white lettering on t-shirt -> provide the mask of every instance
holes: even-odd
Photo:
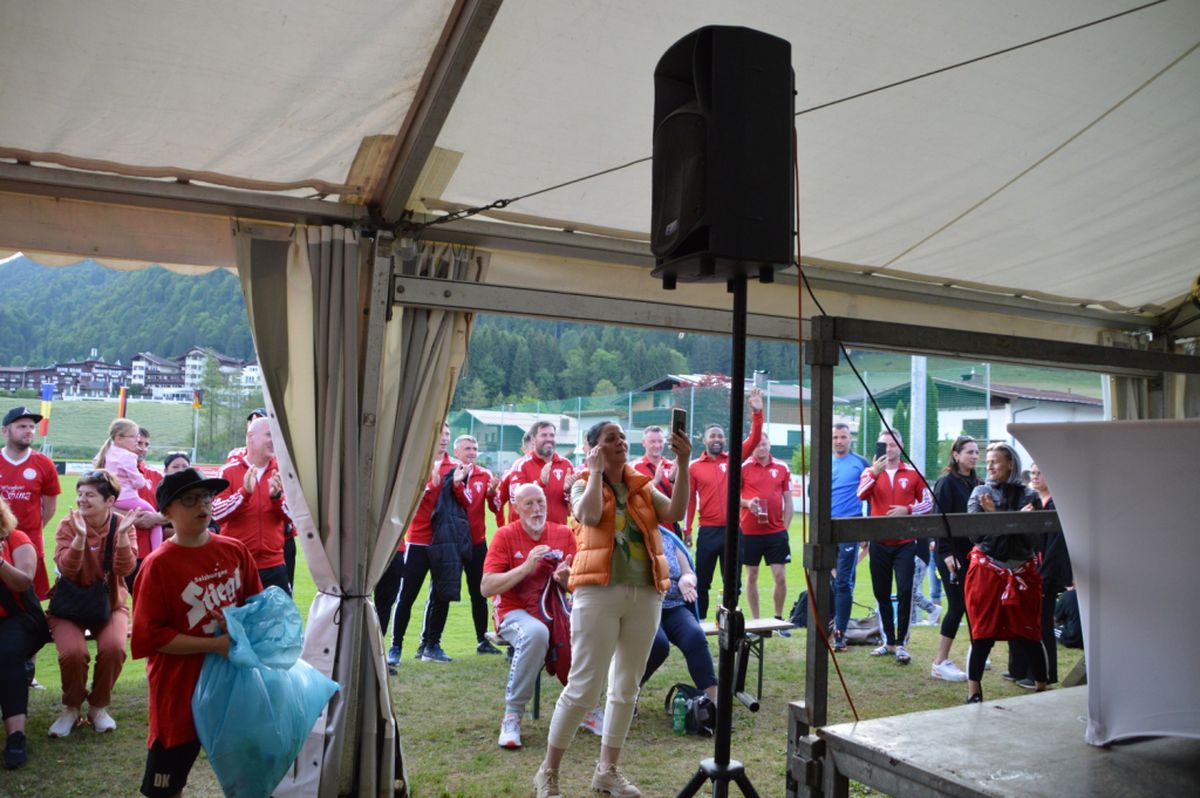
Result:
[[[181,593],[181,599],[190,607],[187,617],[188,628],[193,628],[217,609],[235,603],[237,592],[242,586],[240,567],[235,569],[229,578],[222,581],[210,581],[202,586],[200,582],[212,576],[202,576],[192,580]],[[215,619],[201,627],[202,631],[214,633],[219,627]]]

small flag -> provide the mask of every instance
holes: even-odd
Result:
[[[41,386],[41,405],[40,412],[42,419],[39,423],[39,435],[44,438],[48,435],[48,430],[51,412],[52,402],[56,386],[54,383],[43,383]]]
[[[202,408],[202,389],[193,389],[193,397],[192,406],[195,411]]]
[[[127,387],[123,386],[119,390],[119,395],[118,418],[126,418],[128,391]]]

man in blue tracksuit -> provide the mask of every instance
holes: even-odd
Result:
[[[851,451],[851,438],[849,426],[840,422],[833,425],[833,441],[831,505],[831,518],[862,516],[862,502],[857,495],[859,480],[864,469],[870,467],[870,463],[863,457]],[[860,559],[858,543],[840,542],[838,546],[838,553],[834,575],[835,627],[833,641],[833,651],[846,651],[845,634],[852,606],[856,567]]]

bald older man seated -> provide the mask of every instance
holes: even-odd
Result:
[[[526,705],[531,698],[549,647],[550,635],[547,624],[529,611],[531,597],[540,595],[548,579],[552,579],[566,589],[571,561],[576,549],[575,539],[568,526],[547,521],[547,498],[539,485],[523,484],[517,489],[512,501],[517,520],[497,529],[484,562],[481,584],[482,595],[493,599],[498,632],[514,649],[505,695],[505,709],[498,741],[499,746],[512,749],[521,748],[521,721]]]

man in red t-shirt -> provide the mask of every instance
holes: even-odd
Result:
[[[911,608],[916,542],[913,538],[871,541],[869,548],[869,564],[873,590],[878,606],[885,639],[884,644],[871,652],[872,656],[894,655],[899,664],[908,664],[912,659],[906,649]],[[893,516],[926,514],[932,510],[932,497],[929,488],[918,472],[901,459],[899,434],[885,431],[877,439],[886,446],[886,453],[877,458],[871,467],[863,470],[857,494],[859,498],[869,502],[871,516]],[[894,618],[891,593],[893,571],[895,575],[898,618]]]
[[[653,424],[643,430],[642,443],[644,455],[632,463],[634,468],[644,474],[653,478],[652,485],[667,497],[671,496],[675,477],[674,470],[675,462],[663,456],[665,444],[665,434],[663,428]]]
[[[771,456],[768,436],[763,434],[751,457],[745,460],[742,467],[742,483],[739,546],[739,560],[746,569],[746,596],[753,618],[759,618],[759,600],[757,583],[760,560],[770,567],[774,583],[773,600],[775,618],[781,620],[786,596],[786,566],[790,559],[789,527],[794,511],[791,494],[791,474],[787,465]],[[788,630],[780,630],[781,636],[789,636]]]
[[[697,578],[698,610],[702,619],[706,617],[709,591],[715,571],[720,563],[722,567],[727,518],[727,471],[730,454],[725,451],[726,438],[723,427],[717,423],[706,426],[703,440],[704,450],[700,456],[689,463],[690,493],[685,520],[685,541],[691,543],[694,514],[699,506],[699,531],[696,541],[695,567]],[[735,454],[739,460],[745,460],[758,444],[762,433],[763,415],[763,403],[761,391],[755,387],[750,393],[747,402],[752,412],[750,433]]]
[[[509,486],[510,493],[520,484],[538,484],[546,494],[549,522],[566,524],[569,516],[567,494],[573,474],[573,465],[555,452],[556,428],[552,422],[539,421],[534,423],[529,431],[534,451],[516,461],[511,470],[516,473]]]
[[[488,550],[486,539],[486,511],[491,493],[495,492],[496,478],[485,468],[478,465],[478,443],[472,435],[463,435],[456,439],[454,445],[454,458],[457,462],[452,479],[452,486],[458,502],[466,508],[472,543],[471,560],[463,564],[471,603],[472,617],[477,639],[476,654],[501,654],[486,638],[488,626],[488,602],[479,590],[483,566]],[[431,594],[426,604],[424,629],[444,629],[448,614],[449,603],[435,600]],[[428,648],[429,641],[428,634],[422,633],[421,649]]]
[[[213,517],[221,526],[221,535],[236,538],[243,542],[255,557],[260,579],[264,586],[275,585],[291,594],[283,554],[284,530],[288,515],[282,480],[274,453],[269,419],[259,418],[252,422],[246,432],[246,454],[223,466],[219,476],[230,484],[213,502]]]
[[[263,589],[253,555],[239,540],[208,532],[214,495],[229,485],[224,479],[207,479],[191,467],[164,478],[156,495],[157,504],[174,526],[175,534],[146,558],[134,586],[134,611],[130,653],[135,658],[147,658],[149,728],[147,739],[148,754],[141,792],[151,798],[180,796],[200,748],[190,704],[207,653],[228,656],[230,637],[221,634],[224,608],[240,605]]]
[[[458,464],[447,454],[451,434],[449,427],[443,424],[430,473],[416,511],[402,541],[403,564],[397,588],[392,587],[393,582],[386,583],[381,579],[375,594],[378,612],[391,603],[387,592],[398,589],[399,594],[392,624],[392,644],[387,655],[387,664],[392,668],[400,663],[403,641],[411,616],[412,609],[430,571],[431,564],[427,549],[433,540],[432,516],[447,475],[456,469]],[[440,642],[446,619],[446,612],[432,614],[421,635],[426,645],[418,648],[416,658],[423,661],[448,663],[453,661],[441,648]]]
[[[567,526],[547,521],[547,504],[544,492],[537,484],[524,484],[516,490],[513,506],[519,520],[497,529],[483,567],[482,593],[493,598],[499,635],[512,644],[514,651],[506,688],[505,707],[498,744],[506,748],[521,748],[521,719],[526,705],[531,698],[549,646],[549,629],[541,619],[528,611],[527,595],[540,594],[545,582],[545,568],[539,568],[544,559],[553,562],[552,576],[565,590],[576,545],[574,536]],[[542,575],[540,584],[536,582],[539,571]]]
[[[52,460],[31,448],[37,423],[42,420],[42,416],[22,405],[9,410],[3,418],[2,432],[5,444],[0,454],[0,494],[8,503],[17,519],[17,528],[27,534],[37,554],[34,588],[39,599],[44,600],[48,597],[50,586],[45,562],[43,528],[54,516],[61,488],[56,468]]]
[[[517,520],[515,513],[509,508],[507,515],[505,509],[510,504],[513,488],[519,483],[520,475],[515,469],[516,464],[523,458],[519,458],[503,475],[498,478],[496,488],[490,499],[490,504],[496,517],[497,527]],[[531,433],[527,431],[523,435],[522,446],[523,457],[529,455],[533,449],[533,443]]]

